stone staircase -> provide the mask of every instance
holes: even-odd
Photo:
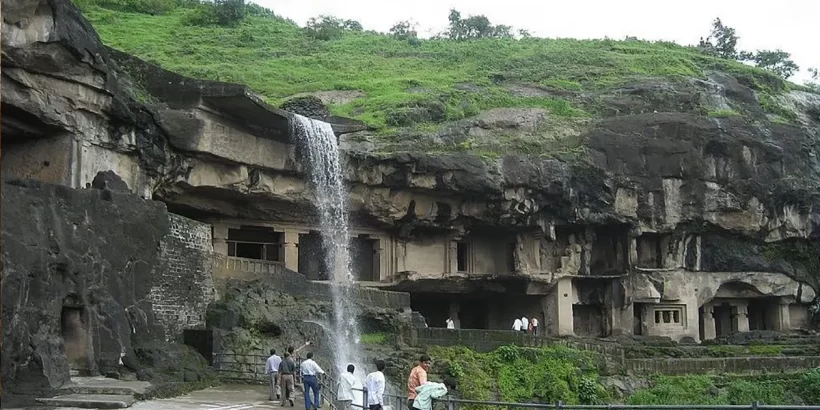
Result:
[[[47,406],[56,407],[65,407],[95,409],[117,409],[128,408],[137,401],[135,395],[144,393],[151,383],[139,381],[125,381],[101,377],[72,377],[70,383],[60,388],[58,394],[54,397],[37,399],[37,402]]]

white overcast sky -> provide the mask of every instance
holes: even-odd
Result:
[[[418,23],[421,36],[446,28],[449,9],[456,8],[465,17],[471,14],[484,14],[494,24],[503,24],[526,29],[537,37],[588,38],[604,38],[620,39],[630,36],[651,40],[667,40],[682,44],[696,44],[701,36],[705,37],[710,30],[713,19],[718,16],[727,25],[736,29],[740,39],[738,48],[743,50],[772,49],[780,48],[792,54],[792,58],[802,70],[790,79],[800,84],[809,79],[807,67],[820,67],[820,0],[781,0],[773,1],[735,0],[505,0],[497,1],[473,0],[252,0],[257,3],[271,9],[278,15],[292,19],[302,26],[311,17],[326,14],[359,21],[364,28],[385,32],[396,22],[409,19]]]

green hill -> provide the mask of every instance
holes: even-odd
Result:
[[[733,74],[758,91],[776,94],[790,85],[771,73],[733,61],[706,56],[695,48],[660,42],[523,38],[494,38],[460,41],[446,39],[402,40],[385,34],[363,31],[347,31],[339,39],[318,40],[291,21],[272,15],[250,14],[235,27],[195,24],[201,10],[195,6],[166,8],[158,15],[124,11],[121,3],[138,0],[77,0],[85,14],[91,21],[106,44],[182,74],[200,78],[247,84],[274,104],[279,104],[289,96],[299,93],[332,90],[359,90],[364,97],[331,105],[333,114],[358,118],[386,133],[400,125],[431,125],[464,118],[490,108],[507,107],[545,107],[556,117],[587,117],[596,115],[596,106],[578,98],[614,88],[646,77],[661,78],[673,82],[703,77],[708,70],[719,70]],[[534,95],[515,93],[503,85],[511,83],[538,87],[548,92]],[[420,117],[413,117],[414,107],[432,104]]]

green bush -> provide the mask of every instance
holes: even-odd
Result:
[[[806,404],[820,405],[820,367],[819,367],[809,371],[805,374],[803,376],[798,383],[796,390],[797,394],[801,397]]]
[[[766,405],[771,405],[784,404],[785,400],[785,390],[782,384],[771,382],[760,382],[754,383],[747,381],[736,381],[729,384],[728,389],[728,400],[730,405],[748,405],[755,402]]]
[[[435,359],[443,363],[446,375],[457,378],[464,398],[479,400],[497,399],[513,402],[554,402],[560,400],[570,404],[599,404],[609,400],[609,395],[605,388],[599,383],[593,358],[590,354],[565,347],[525,348],[513,346],[504,346],[493,352],[481,354],[463,347],[442,348],[438,347],[430,350]]]
[[[714,388],[714,384],[709,376],[701,375],[696,376],[658,376],[653,379],[653,386],[647,389],[639,391],[629,397],[627,403],[635,405],[669,405],[724,404],[719,396],[714,396],[709,394],[709,390]]]

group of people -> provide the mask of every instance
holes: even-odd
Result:
[[[539,323],[537,318],[533,316],[530,320],[525,316],[515,319],[513,324],[512,329],[516,331],[520,331],[537,336],[538,332]]]
[[[305,410],[321,409],[320,383],[318,377],[326,372],[314,361],[312,352],[306,353],[306,359],[302,361],[298,368],[294,359],[298,359],[297,352],[312,343],[308,342],[297,349],[289,347],[283,357],[278,356],[275,349],[270,349],[270,356],[266,362],[265,372],[269,375],[270,385],[269,401],[280,400],[283,408],[287,402],[292,408],[294,404],[293,397],[296,371],[299,371],[303,382]],[[383,398],[385,386],[385,379],[382,372],[386,363],[382,360],[377,360],[376,365],[377,370],[367,375],[364,385],[368,388],[368,410],[381,410],[383,405]],[[351,363],[340,377],[337,395],[340,410],[349,410],[356,395],[353,391],[362,389],[362,385],[354,375],[355,366]]]
[[[278,356],[275,349],[270,349],[271,356],[267,359],[266,372],[270,378],[270,391],[269,400],[281,399],[281,407],[288,403],[293,408],[294,375],[300,370],[304,386],[305,410],[321,409],[319,375],[326,373],[313,359],[313,353],[309,352],[298,368],[294,359],[297,352],[311,343],[309,342],[297,350],[290,346],[282,358]],[[382,410],[384,406],[384,399],[386,380],[383,372],[386,366],[384,360],[376,360],[376,371],[367,374],[363,383],[354,375],[355,369],[354,364],[349,364],[339,377],[337,395],[337,407],[341,410],[351,410],[355,400],[362,400],[361,395],[356,393],[366,389],[368,410]],[[432,410],[432,400],[448,393],[445,384],[428,381],[427,373],[432,361],[429,355],[422,355],[417,366],[412,369],[407,382],[408,396],[408,405],[409,409]],[[313,392],[313,401],[309,392]]]
[[[295,378],[297,367],[295,360],[299,351],[311,343],[307,342],[296,350],[293,346],[289,347],[283,357],[278,356],[275,349],[271,349],[270,356],[266,362],[265,372],[269,375],[270,383],[270,389],[269,400],[281,399],[281,406],[284,407],[286,402],[293,408],[294,404],[292,396],[295,389]],[[306,409],[310,409],[309,404],[308,386],[305,374],[312,374],[315,382],[316,372],[325,373],[312,359],[313,353],[308,353],[307,358],[299,367],[298,369],[305,380],[305,395]],[[318,404],[318,382],[315,387],[314,394]]]

